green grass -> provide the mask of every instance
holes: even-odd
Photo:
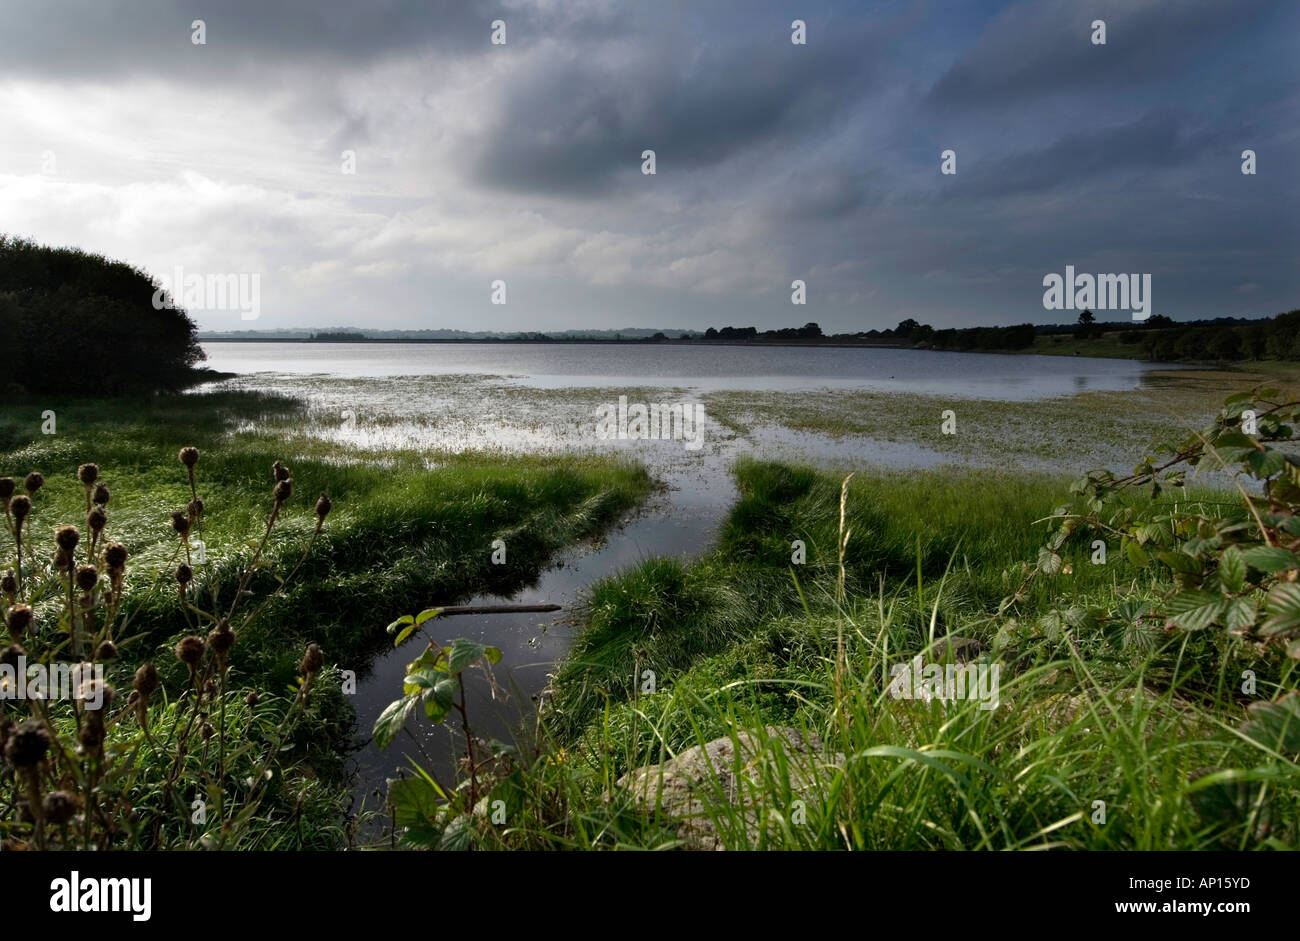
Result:
[[[586,633],[557,676],[542,750],[499,788],[516,813],[511,827],[483,830],[483,845],[507,848],[662,848],[697,844],[678,814],[641,805],[617,780],[631,769],[659,763],[717,738],[761,743],[750,767],[725,794],[707,778],[697,789],[693,822],[729,848],[982,849],[1183,849],[1295,847],[1300,808],[1300,766],[1235,732],[1246,712],[1234,687],[1243,668],[1269,679],[1262,696],[1295,686],[1295,668],[1218,632],[1156,635],[1149,644],[1117,649],[1096,631],[1052,638],[1035,627],[1009,643],[994,631],[997,600],[1012,590],[1003,570],[1035,555],[1045,532],[1034,523],[1062,499],[1063,479],[986,472],[857,475],[847,491],[843,595],[839,591],[840,477],[806,469],[745,461],[735,468],[741,494],[713,554],[692,565],[652,559],[593,588]],[[889,696],[890,666],[927,651],[947,633],[982,641],[981,661],[1001,668],[1000,707],[987,711],[970,699],[944,705]],[[1151,571],[1134,569],[1114,547],[1105,565],[1093,565],[1088,550],[1067,554],[1062,575],[1037,580],[1021,609],[1027,617],[1117,594],[1152,595],[1167,586]],[[799,729],[823,743],[816,762],[766,732],[772,725]],[[807,563],[790,566],[790,540],[806,540]],[[656,671],[654,692],[632,681],[647,668]],[[1181,502],[1216,499],[1217,493],[1180,494]]]
[[[170,651],[179,636],[208,630],[179,608],[173,572],[185,553],[170,526],[170,511],[184,508],[191,494],[177,451],[185,445],[199,447],[198,492],[206,504],[201,532],[208,561],[195,567],[198,596],[224,611],[271,513],[272,461],[284,460],[293,474],[294,494],[251,582],[246,611],[269,599],[255,621],[242,631],[231,653],[232,684],[274,693],[293,680],[306,643],[320,643],[329,663],[360,672],[369,654],[391,643],[383,628],[398,614],[487,592],[510,592],[534,578],[560,547],[598,534],[649,493],[653,483],[640,466],[592,457],[521,457],[394,450],[363,452],[312,434],[306,410],[295,400],[253,392],[225,392],[129,400],[9,399],[0,421],[0,473],[19,478],[33,469],[45,474],[27,528],[39,556],[49,557],[55,526],[72,523],[85,530],[85,492],[75,476],[79,463],[94,462],[111,491],[106,536],[129,548],[127,626],[117,636],[121,656],[110,666],[109,681],[127,690],[136,665],[153,659],[173,694],[184,686],[186,671]],[[314,785],[317,820],[340,799],[351,711],[336,689],[312,718],[316,732],[304,739],[302,755],[322,782]],[[311,542],[316,496],[327,491],[334,505],[320,537]],[[53,597],[37,607],[38,631],[57,644]],[[317,847],[338,837],[338,826],[327,826],[302,845]],[[492,542],[505,539],[508,564],[492,565]],[[54,411],[54,434],[42,434],[42,412]],[[301,565],[286,589],[271,597],[301,558]],[[265,838],[276,845],[294,842],[283,834]]]

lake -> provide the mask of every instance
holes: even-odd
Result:
[[[786,347],[666,345],[459,343],[260,343],[204,341],[211,368],[238,373],[320,374],[343,378],[465,374],[501,377],[542,388],[573,388],[607,386],[682,386],[700,391],[757,389],[777,391],[805,388],[857,388],[891,392],[1006,400],[1024,400],[1089,391],[1118,391],[1137,387],[1156,365],[1134,361],[1078,357],[942,352],[884,348]]]

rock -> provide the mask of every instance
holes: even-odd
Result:
[[[843,755],[826,756],[820,739],[787,727],[767,727],[765,739],[745,731],[689,748],[665,763],[637,768],[619,779],[618,786],[628,791],[645,810],[660,809],[679,821],[678,836],[692,849],[725,850],[724,839],[706,808],[727,804],[744,807],[742,815],[751,846],[759,840],[761,808],[755,804],[754,797],[768,790],[762,786],[764,775],[780,774],[774,760],[778,747],[784,753],[791,791],[806,793],[825,783],[843,762]],[[780,813],[789,814],[789,808],[776,808]]]

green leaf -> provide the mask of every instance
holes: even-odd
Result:
[[[431,721],[438,723],[444,720],[452,707],[455,693],[459,690],[459,681],[454,677],[444,677],[422,693],[423,702],[426,715]]]
[[[421,625],[427,621],[432,619],[441,614],[443,608],[429,608],[422,611],[415,617],[414,622],[417,625]]]
[[[1164,564],[1179,574],[1200,574],[1202,569],[1200,561],[1182,552],[1165,551],[1160,553],[1158,557]]]
[[[389,704],[375,722],[372,733],[376,743],[381,749],[388,747],[401,731],[414,708],[419,701],[418,696],[406,696]]]
[[[1258,615],[1256,603],[1252,599],[1246,598],[1239,598],[1230,602],[1224,615],[1223,620],[1224,626],[1231,630],[1243,630],[1254,625]]]
[[[439,850],[455,852],[470,850],[473,840],[472,819],[467,815],[454,818],[444,830],[439,845]]]
[[[1148,555],[1141,547],[1136,540],[1126,540],[1125,547],[1125,551],[1129,561],[1135,568],[1145,568],[1149,561]]]
[[[448,648],[448,655],[449,673],[454,675],[459,673],[476,660],[486,655],[488,649],[486,645],[464,638],[459,638],[452,641]]]
[[[1245,462],[1254,477],[1261,478],[1271,476],[1278,473],[1284,469],[1286,462],[1282,453],[1273,449],[1268,449],[1264,451],[1254,451],[1246,457]]]
[[[393,809],[394,821],[397,826],[408,827],[435,822],[439,806],[438,793],[426,779],[419,777],[388,780],[388,800]]]
[[[396,631],[398,627],[408,624],[412,624],[414,619],[411,615],[406,615],[389,624],[386,629],[386,631],[390,636]]]
[[[1261,636],[1289,635],[1300,631],[1300,584],[1284,582],[1273,587],[1266,598],[1265,607],[1270,616],[1258,630]]]
[[[1189,631],[1196,631],[1206,628],[1218,618],[1226,606],[1226,602],[1219,596],[1205,591],[1195,590],[1183,592],[1171,599],[1168,606],[1170,618],[1177,626]]]
[[[1300,693],[1292,691],[1273,702],[1255,702],[1248,707],[1249,719],[1239,727],[1242,734],[1268,748],[1281,753],[1300,753]]]
[[[1240,592],[1244,586],[1247,572],[1247,564],[1243,554],[1236,546],[1230,546],[1220,555],[1219,566],[1219,572],[1222,583],[1225,590],[1234,594]]]
[[[1246,563],[1253,568],[1266,572],[1275,572],[1300,568],[1300,556],[1283,548],[1268,546],[1256,546],[1244,551],[1242,555]]]
[[[1062,567],[1062,558],[1057,553],[1046,547],[1040,549],[1038,557],[1038,568],[1045,574],[1052,576],[1057,575],[1060,571]]]
[[[412,624],[409,624],[400,631],[394,640],[393,646],[396,648],[402,644],[416,629],[416,625]]]

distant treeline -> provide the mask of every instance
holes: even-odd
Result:
[[[156,286],[149,276],[130,265],[75,249],[42,247],[26,240],[0,235],[0,339],[5,351],[5,371],[0,383],[7,391],[78,394],[117,394],[181,388],[193,380],[195,365],[204,359],[193,322],[183,310],[167,306],[157,310],[152,303]]]
[[[847,344],[901,345],[918,348],[963,351],[1010,351],[1030,349],[1038,336],[1072,335],[1082,341],[1113,334],[1121,344],[1139,346],[1143,357],[1158,361],[1227,361],[1272,359],[1300,360],[1300,309],[1267,318],[1255,319],[1227,317],[1179,323],[1163,315],[1154,315],[1146,320],[1098,323],[1091,311],[1082,312],[1076,324],[1036,325],[1029,322],[1010,326],[937,329],[909,318],[890,329],[844,334],[825,335],[815,322],[800,328],[760,331],[753,327],[708,328],[702,339],[709,341],[750,342],[805,341]]]

